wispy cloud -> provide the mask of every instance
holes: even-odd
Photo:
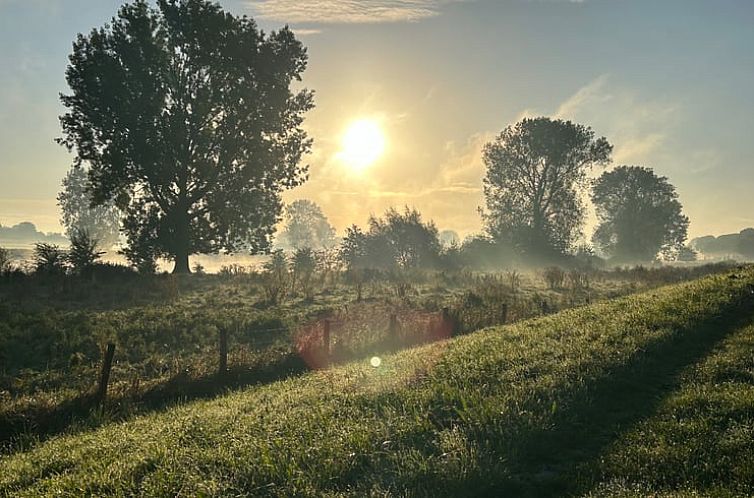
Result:
[[[470,0],[311,0],[307,1],[297,0],[252,0],[247,2],[247,6],[260,18],[289,23],[325,24],[358,23],[413,22],[439,15],[443,6],[447,4],[461,2]]]
[[[317,35],[322,33],[322,30],[318,29],[293,28],[294,33],[298,36],[301,37]]]

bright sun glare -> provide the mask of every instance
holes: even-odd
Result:
[[[364,119],[352,122],[342,137],[342,147],[339,156],[346,165],[355,170],[362,170],[369,166],[379,159],[383,153],[385,148],[385,139],[382,131],[379,126],[374,120]]]

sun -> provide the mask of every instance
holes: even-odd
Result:
[[[385,148],[385,137],[379,125],[376,121],[368,119],[361,119],[351,123],[346,130],[342,138],[341,150],[338,155],[341,160],[349,167],[354,170],[360,171],[368,167],[374,163],[383,155]]]

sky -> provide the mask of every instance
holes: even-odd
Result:
[[[306,161],[310,167],[309,182],[285,194],[286,202],[303,197],[317,202],[339,232],[352,223],[364,225],[370,214],[380,214],[390,206],[415,206],[441,229],[453,229],[463,236],[482,230],[478,207],[483,205],[481,149],[503,129],[524,117],[544,115],[573,120],[589,126],[614,145],[614,164],[645,165],[671,180],[690,219],[690,237],[731,233],[754,225],[754,97],[754,2],[747,0],[225,0],[220,3],[230,12],[252,16],[266,32],[289,24],[308,48],[310,62],[302,85],[315,91],[316,108],[307,115],[306,127],[316,143]],[[0,224],[7,225],[30,220],[44,231],[61,231],[55,197],[73,157],[53,140],[61,134],[57,117],[64,112],[57,95],[67,92],[64,73],[74,36],[108,22],[122,2],[107,0],[0,0]],[[360,172],[349,167],[340,156],[342,137],[352,122],[362,119],[373,120],[384,133],[385,151],[377,161]]]

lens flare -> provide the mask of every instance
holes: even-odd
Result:
[[[370,363],[374,368],[376,368],[380,366],[382,361],[381,360],[380,358],[375,356],[371,358]]]

